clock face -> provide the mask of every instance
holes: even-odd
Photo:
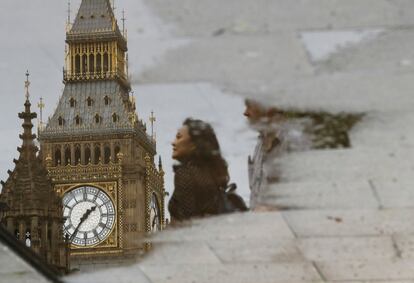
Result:
[[[66,219],[64,226],[64,232],[68,234],[71,243],[77,246],[93,246],[102,242],[108,237],[115,224],[115,210],[113,202],[107,194],[102,190],[92,186],[83,186],[74,189],[66,193],[63,198],[63,214]]]
[[[154,194],[153,194],[151,199],[150,208],[150,218],[151,228],[151,232],[155,232],[161,230],[161,220],[160,211],[156,195]]]

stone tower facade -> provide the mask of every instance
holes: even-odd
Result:
[[[15,166],[14,171],[8,171],[9,177],[6,182],[2,182],[3,188],[0,197],[0,202],[5,203],[8,207],[3,216],[2,222],[9,232],[15,235],[16,238],[23,242],[48,263],[63,271],[67,270],[67,246],[64,240],[63,233],[63,222],[61,200],[53,187],[47,171],[42,162],[41,158],[37,155],[38,149],[34,142],[36,135],[32,134],[32,119],[36,118],[36,113],[31,112],[31,106],[28,93],[25,105],[25,111],[19,114],[19,118],[23,119],[23,132],[20,136],[23,142],[21,147],[17,148],[20,154],[19,158],[14,160]],[[25,85],[28,89],[28,80]]]
[[[154,139],[146,133],[146,126],[138,118],[128,76],[127,51],[127,42],[125,34],[120,31],[109,0],[82,0],[76,19],[66,34],[67,51],[64,72],[64,91],[60,98],[56,109],[46,125],[40,129],[39,137],[44,162],[54,185],[55,190],[63,199],[64,232],[71,238],[71,259],[81,263],[100,258],[109,260],[135,254],[143,249],[146,245],[141,241],[147,233],[164,228],[164,173],[161,166],[155,166],[156,143]]]

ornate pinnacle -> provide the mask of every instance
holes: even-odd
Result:
[[[156,122],[156,117],[154,115],[154,111],[151,111],[151,115],[149,119],[149,120],[151,124],[151,136],[154,140],[154,122]]]
[[[125,15],[125,11],[123,8],[122,13],[122,17],[121,21],[122,20],[123,24],[122,31],[124,37],[125,35],[125,22],[126,20]]]
[[[43,103],[43,99],[44,98],[40,97],[40,100],[37,106],[38,106],[39,110],[40,117],[39,117],[40,119],[38,128],[41,130],[43,129],[43,109],[45,106],[44,101]]]
[[[30,96],[29,93],[29,88],[30,84],[29,77],[30,75],[28,70],[27,69],[25,76],[26,74],[26,78],[25,85],[26,93],[25,95],[27,100],[28,100]]]
[[[23,142],[21,147],[19,151],[24,157],[30,159],[34,159],[37,149],[33,142],[36,137],[37,136],[32,134],[32,127],[33,129],[32,119],[35,119],[37,117],[36,113],[32,113],[30,108],[31,104],[29,100],[29,84],[30,86],[29,77],[29,73],[27,70],[26,75],[25,87],[26,89],[26,101],[24,105],[25,107],[25,111],[18,114],[19,118],[23,120],[23,124],[22,125],[24,130],[23,134],[19,135]]]
[[[160,155],[159,158],[159,164],[158,165],[160,173],[163,169],[162,164],[162,159]]]

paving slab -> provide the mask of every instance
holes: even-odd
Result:
[[[392,283],[413,283],[414,281],[414,280],[402,280],[404,281],[398,280],[386,280],[388,281],[380,280],[371,280],[367,281],[363,280],[364,281],[357,280],[354,280],[350,281],[328,281],[325,283],[385,283],[383,282]]]
[[[387,167],[392,168],[397,161],[394,160],[385,153],[378,153],[376,150],[373,156],[373,151],[363,149],[355,150],[342,149],[340,150],[319,150],[304,152],[292,153],[270,161],[266,163],[266,169],[270,172],[275,168],[280,170],[280,177],[282,182],[316,182],[320,183],[327,182],[339,182],[344,183],[350,180],[363,182],[377,175],[380,169]],[[336,166],[332,166],[334,161]]]
[[[159,264],[161,265],[173,263],[176,264],[219,264],[220,262],[219,258],[215,254],[206,243],[200,242],[176,242],[174,243],[157,243],[153,245],[153,248],[149,254],[145,258],[145,264]]]
[[[370,40],[363,41],[359,44],[341,50],[332,55],[328,59],[315,64],[316,68],[321,72],[354,72],[375,71],[398,72],[412,72],[414,67],[414,51],[408,47],[414,43],[414,30],[403,27],[404,28],[395,28],[385,29],[377,36]]]
[[[116,267],[118,268],[108,267],[107,269],[96,271],[91,270],[87,273],[73,274],[69,276],[64,278],[64,282],[71,283],[89,283],[94,282],[111,283],[115,282],[130,283],[153,283],[142,271],[138,265],[134,264],[133,265]]]
[[[280,238],[275,238],[273,239],[262,239],[258,240],[252,239],[237,240],[217,241],[209,241],[208,243],[212,250],[220,259],[224,263],[251,263],[249,264],[268,262],[278,263],[297,262],[303,262],[305,259],[299,251],[296,244],[296,240],[292,239]]]
[[[259,199],[259,203],[277,207],[290,209],[294,208],[299,209],[335,209],[370,208],[374,209],[379,207],[379,203],[376,198],[368,181],[364,180],[360,181],[342,182],[337,182],[332,180],[324,182],[303,182],[277,183],[269,185],[267,189],[262,192]]]
[[[194,241],[229,240],[239,240],[250,239],[254,240],[282,238],[294,238],[294,236],[281,214],[277,212],[272,212],[254,213],[248,212],[228,215],[199,220],[194,220],[185,224],[185,226],[167,230],[157,235],[151,240],[154,242],[175,242],[179,241],[188,242]]]
[[[410,179],[404,179],[400,178],[392,180],[387,181],[374,179],[371,181],[376,190],[381,201],[382,206],[385,208],[414,208],[414,193],[413,195],[414,187],[414,182]]]
[[[297,245],[301,252],[308,261],[313,261],[322,262],[334,260],[335,261],[364,261],[378,259],[392,259],[397,258],[397,252],[394,247],[394,244],[391,237],[323,237],[319,238],[299,238]]]
[[[401,8],[410,6],[408,2],[403,3],[383,0],[350,0],[346,1],[334,0],[301,0],[297,1],[281,0],[260,0],[252,2],[247,0],[230,1],[208,0],[197,1],[185,0],[163,1],[159,0],[153,1],[145,1],[166,23],[176,24],[175,34],[179,36],[187,35],[196,36],[210,36],[216,34],[218,30],[223,29],[223,33],[240,33],[244,34],[259,33],[269,33],[281,30],[324,29],[338,28],[343,29],[358,27],[391,26],[409,25],[413,23],[410,12]]]
[[[409,234],[414,233],[414,226],[411,224],[414,219],[414,210],[410,209],[365,210],[361,209],[355,209],[351,210],[317,210],[287,211],[282,213],[289,225],[298,237],[327,237],[336,236],[340,237],[351,236],[377,236],[399,234]]]
[[[281,33],[274,37],[262,36],[247,37],[237,36],[230,36],[211,39],[202,39],[193,40],[184,46],[170,51],[161,59],[159,64],[142,72],[139,79],[140,83],[191,82],[214,82],[223,85],[229,82],[262,80],[271,81],[280,76],[312,74],[313,70],[307,59],[306,52],[294,33]],[[169,71],[174,68],[174,72]]]
[[[272,264],[258,263],[255,264],[197,265],[164,265],[161,269],[159,265],[146,265],[141,267],[145,273],[153,283],[165,283],[170,282],[191,283],[195,282],[200,283],[222,282],[235,283],[250,283],[254,282],[261,283],[280,283],[293,282],[297,283],[308,282],[322,282],[320,277],[314,266],[308,263],[298,263]]]
[[[393,238],[395,242],[396,247],[398,250],[401,257],[405,259],[414,259],[414,235],[395,235]]]
[[[369,280],[381,280],[385,282],[389,280],[414,280],[414,271],[412,268],[414,261],[398,259],[394,260],[380,260],[358,261],[338,261],[332,260],[328,262],[318,262],[316,263],[319,269],[327,280]]]
[[[350,132],[350,136],[353,148],[364,148],[368,147],[372,149],[376,149],[382,151],[386,150],[390,157],[398,158],[404,162],[413,161],[414,151],[414,136],[410,134],[410,126],[414,121],[413,115],[402,107],[399,111],[386,112],[384,111],[367,113],[360,122],[358,122]],[[399,158],[402,156],[407,156],[410,158]],[[384,134],[384,132],[392,134]]]

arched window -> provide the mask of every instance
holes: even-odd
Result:
[[[109,57],[107,53],[104,53],[103,58],[103,69],[104,73],[108,72],[109,70]]]
[[[74,98],[70,98],[69,103],[70,103],[70,107],[72,107],[72,108],[76,106],[76,100]]]
[[[98,114],[96,114],[94,118],[95,119],[95,123],[98,124],[102,123],[101,122],[101,116]]]
[[[88,70],[87,66],[88,60],[88,58],[86,54],[85,53],[82,57],[82,66],[83,74],[85,74]]]
[[[92,53],[90,56],[89,54],[89,71],[92,75],[95,71],[95,57]]]
[[[107,95],[106,97],[105,95],[104,100],[105,105],[109,105],[110,103],[110,99]]]
[[[78,54],[76,55],[75,56],[75,74],[78,75],[80,74],[80,55]]]
[[[76,165],[80,164],[81,160],[81,150],[79,146],[76,146],[75,151],[75,165]]]
[[[111,161],[111,151],[109,146],[105,146],[104,151],[104,163],[107,164]]]
[[[87,100],[87,104],[89,107],[93,105],[93,99],[90,97],[88,97]]]
[[[60,149],[56,149],[54,159],[54,165],[57,166],[61,165],[61,151]]]
[[[112,119],[114,123],[118,122],[119,121],[119,117],[115,112],[112,116]]]
[[[118,145],[116,145],[114,151],[115,149],[115,162],[117,162],[119,161],[118,157],[118,153],[119,154],[121,150],[120,151],[120,146]]]
[[[81,119],[79,115],[78,114],[75,118],[75,123],[76,125],[80,125],[81,123]]]
[[[102,69],[102,56],[99,52],[96,56],[96,71],[97,73],[101,73]]]
[[[59,126],[63,126],[65,121],[64,120],[61,116],[58,118],[58,122]]]
[[[85,150],[85,163],[87,164],[91,163],[91,150],[88,146]]]
[[[94,152],[95,150],[95,164],[96,164],[100,163],[98,162],[101,161],[101,154],[100,147],[98,146],[96,146]]]
[[[25,235],[25,243],[27,247],[31,247],[31,233],[30,229],[27,229]]]
[[[71,151],[69,147],[65,149],[65,160],[64,165],[68,165],[71,164]]]

